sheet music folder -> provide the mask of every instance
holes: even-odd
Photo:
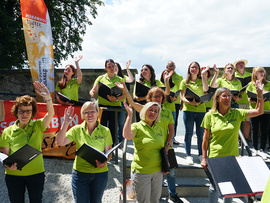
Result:
[[[69,102],[69,103],[74,105],[77,106],[82,106],[84,103],[78,101],[72,100],[64,95],[60,92],[56,92],[56,93],[60,99],[61,101],[65,102]]]
[[[100,87],[99,85],[98,95],[103,98],[107,100],[108,100],[108,99],[107,95],[114,96],[114,97],[118,97],[122,95],[122,90],[116,86],[115,86],[111,88],[107,85],[101,82],[99,82]]]
[[[209,94],[205,94],[201,96],[200,96],[191,90],[192,89],[187,88],[186,90],[185,97],[190,101],[192,101],[195,97],[195,101],[198,102],[205,103],[209,101],[210,101],[214,94],[214,92],[208,93]]]
[[[147,95],[149,90],[150,90],[150,87],[147,86],[140,83],[136,81],[135,95],[139,97],[143,97]]]
[[[91,146],[84,143],[75,153],[75,154],[94,166],[97,167],[96,162],[96,160],[101,161],[99,162],[103,163],[107,161],[109,156],[111,155],[113,151],[119,147],[122,143],[122,141],[115,146],[106,152],[105,154],[97,149]]]
[[[228,157],[211,158],[207,160],[209,170],[213,178],[216,187],[220,195],[226,197],[231,197],[252,196],[262,194],[267,183],[268,178],[270,173],[267,166],[261,157],[242,157],[226,156]]]
[[[17,163],[17,168],[18,170],[22,170],[22,168],[35,158],[41,154],[42,153],[38,150],[27,144],[9,156],[2,160],[0,158],[0,160],[3,164],[8,166],[10,167],[13,163]],[[3,153],[0,154],[3,155]],[[1,157],[3,157],[2,155]]]

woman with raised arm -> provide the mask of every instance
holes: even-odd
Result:
[[[94,98],[94,96],[98,93],[101,82],[102,83],[110,87],[110,88],[114,87],[116,82],[120,82],[124,79],[120,77],[115,74],[115,62],[111,59],[109,59],[105,61],[105,69],[107,73],[98,77],[95,81],[94,84],[93,88],[89,92],[91,97]],[[114,111],[103,111],[102,114],[101,120],[101,124],[108,127],[111,131],[113,142],[115,144],[117,140],[115,140],[116,135],[115,134],[115,128],[118,126],[115,126],[115,113],[118,113]],[[98,96],[99,107],[116,108],[121,108],[121,100],[125,99],[125,95],[120,95],[122,96],[116,97],[111,95],[107,95],[106,94],[107,98],[104,98],[99,95]]]
[[[76,70],[74,66],[70,64],[66,66],[63,74],[61,80],[57,82],[55,90],[56,94],[56,98],[59,103],[61,104],[70,105],[74,105],[67,102],[66,102],[62,100],[61,99],[57,93],[59,92],[70,99],[76,101],[78,101],[78,91],[82,81],[82,72],[79,65],[79,61],[84,57],[80,55],[81,56],[75,57],[75,62],[77,70],[77,78],[75,78],[76,72]]]
[[[163,136],[164,140],[164,145],[166,153],[167,153],[170,147],[172,147],[172,140],[174,133],[174,125],[173,127],[174,122],[172,114],[172,112],[163,105],[166,101],[166,97],[164,92],[161,88],[157,87],[152,87],[154,88],[151,88],[147,95],[147,102],[157,102],[160,106],[161,104],[160,120],[161,121],[156,124],[163,128],[164,134]],[[167,173],[168,190],[170,197],[170,199],[174,201],[175,202],[182,202],[181,200],[176,193],[175,180],[175,170],[172,168],[168,174]],[[124,95],[125,94],[128,101],[131,106],[139,113],[140,113],[143,107],[141,104],[133,101],[124,83],[121,84],[117,83],[116,85],[123,90]]]
[[[115,72],[118,76],[123,78],[123,82],[128,83],[128,84],[133,82],[134,80],[134,78],[129,68],[131,61],[129,60],[126,64],[126,69],[128,76],[124,75],[123,74],[122,69],[119,63],[115,63]],[[118,140],[120,143],[123,139],[122,133],[125,120],[126,114],[126,112],[125,111],[121,111],[118,114]],[[126,100],[124,99],[122,100],[121,101],[121,108],[124,110],[125,110],[123,103]]]
[[[163,137],[164,133],[162,128],[156,124],[159,122],[161,109],[160,105],[156,102],[149,102],[141,109],[140,113],[141,121],[131,124],[132,120],[132,107],[126,105],[126,101],[124,104],[128,115],[124,126],[123,133],[123,137],[128,140],[133,140],[134,146],[135,148],[133,156],[133,160],[131,166],[131,174],[132,184],[135,191],[135,197],[137,202],[158,203],[161,195],[162,189],[162,184],[163,174],[161,168],[161,158],[160,151],[163,146],[164,148],[164,142]]]
[[[235,76],[235,69],[233,65],[234,64],[229,63],[225,65],[223,74],[221,78],[217,78],[219,73],[219,68],[215,67],[214,66],[215,73],[211,81],[210,86],[210,87],[217,88],[222,87],[226,87],[231,90],[240,90],[242,89],[242,85],[240,81]],[[242,96],[234,95],[232,95],[232,102],[231,107],[234,108],[239,108],[237,101],[240,101],[242,98]]]
[[[34,120],[31,119],[37,115],[37,104],[34,98],[27,95],[19,97],[17,97],[11,110],[11,112],[17,119],[15,123],[12,126],[5,128],[0,138],[0,148],[2,152],[9,156],[27,144],[42,152],[42,147],[43,133],[49,125],[54,115],[54,110],[50,93],[44,84],[39,82],[34,82],[35,91],[47,101],[47,113],[42,119]],[[9,197],[11,203],[16,202],[25,202],[25,193],[26,187],[28,192],[30,202],[41,203],[42,201],[42,194],[44,186],[45,177],[44,170],[43,156],[40,155],[24,166],[21,170],[17,170],[17,163],[15,163],[10,167],[6,166],[6,174],[5,178]]]
[[[67,132],[68,127],[76,115],[74,115],[74,107],[69,107],[65,109],[64,120],[60,130],[56,138],[57,145],[62,146],[74,141],[76,142],[76,149],[78,150],[84,143],[93,147],[97,149],[102,152],[106,153],[112,146],[112,139],[110,131],[107,127],[102,126],[98,121],[99,113],[99,107],[97,101],[90,101],[83,104],[81,108],[81,118],[85,121],[78,125],[74,126]],[[107,162],[102,163],[96,160],[97,168],[78,156],[76,156],[73,166],[72,177],[72,188],[74,199],[76,203],[84,202],[88,202],[101,203],[103,194],[107,184],[108,176],[108,171]],[[108,161],[111,159],[109,157]]]
[[[194,124],[195,122],[196,126],[197,143],[198,151],[198,159],[201,160],[202,154],[201,146],[203,137],[203,130],[200,126],[206,111],[205,103],[196,102],[195,99],[191,101],[186,98],[186,89],[188,88],[194,92],[198,95],[201,96],[208,91],[208,87],[206,77],[202,77],[201,72],[200,66],[198,62],[192,62],[188,68],[187,78],[181,81],[180,87],[181,93],[181,99],[184,103],[183,112],[183,117],[185,128],[185,137],[184,141],[186,154],[186,158],[187,164],[192,165],[194,164],[193,159],[191,155],[191,142],[193,134]]]
[[[206,113],[201,126],[204,130],[204,133],[202,147],[203,155],[201,165],[207,171],[207,164],[206,159],[209,158],[221,157],[230,156],[239,156],[238,137],[241,122],[247,118],[255,117],[263,114],[264,103],[262,98],[263,90],[263,85],[260,81],[256,81],[256,89],[258,97],[256,105],[256,108],[250,110],[231,108],[231,101],[232,97],[231,93],[229,89],[224,87],[217,89],[213,97],[213,106],[211,110],[207,113]],[[209,199],[211,203],[215,203],[218,202],[218,194],[211,185],[209,189]],[[232,202],[232,198],[225,198],[224,201],[225,203]]]
[[[268,129],[269,127],[269,122],[270,118],[269,114],[264,114],[259,116],[251,118],[252,140],[254,149],[252,153],[260,155],[263,159],[267,159],[265,152],[267,141],[267,135],[269,135],[270,134]],[[266,80],[266,72],[264,68],[259,66],[253,68],[252,77],[252,81],[248,84],[247,91],[251,92],[256,93],[256,81],[259,80],[264,86],[263,93],[269,91],[270,91],[270,82]],[[257,100],[258,99],[254,100],[252,98],[248,97],[248,102],[249,100],[250,109],[255,109],[257,101]],[[270,106],[269,101],[264,101],[264,110],[270,111]],[[261,137],[260,148],[258,148],[258,133],[260,127],[260,133]],[[270,141],[270,136],[269,139]]]
[[[156,86],[161,87],[163,86],[161,82],[160,81],[155,79],[155,77],[156,77],[154,68],[150,65],[148,64],[144,64],[142,67],[140,77],[138,82],[150,88]],[[133,95],[134,100],[138,102],[143,105],[146,103],[146,95],[142,97],[137,96],[135,90],[134,93],[134,97]],[[138,113],[136,113],[136,121],[138,122],[140,119],[140,117]],[[135,88],[136,90],[136,86],[135,84]]]

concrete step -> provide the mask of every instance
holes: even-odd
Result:
[[[195,177],[197,178],[191,177],[177,177],[176,180],[176,192],[179,196],[184,197],[208,197],[209,185],[209,181],[207,178],[201,177]],[[168,196],[167,183],[166,176],[164,179],[162,190],[162,196]]]

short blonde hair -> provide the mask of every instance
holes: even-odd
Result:
[[[141,120],[145,120],[145,115],[147,110],[152,106],[158,106],[158,110],[159,108],[157,117],[154,122],[155,123],[156,123],[160,121],[160,116],[161,106],[156,102],[149,102],[147,103],[143,106],[143,107],[140,112],[140,118]]]
[[[267,84],[266,77],[266,72],[264,68],[260,66],[256,66],[258,67],[254,67],[252,73],[252,81],[255,85],[257,79],[256,74],[258,71],[264,71],[264,79],[263,77],[262,82],[265,86]]]
[[[215,112],[213,111],[219,110],[219,106],[218,99],[221,94],[226,91],[230,91],[229,92],[231,91],[227,88],[225,87],[221,87],[219,88],[218,88],[213,96],[213,105],[210,111]],[[229,108],[231,108],[230,106]]]
[[[81,118],[82,120],[86,119],[84,117],[84,113],[85,109],[89,107],[91,105],[93,105],[95,107],[96,111],[98,114],[99,116],[99,108],[98,101],[94,99],[93,100],[85,102],[81,108]]]

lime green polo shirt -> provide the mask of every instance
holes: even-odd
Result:
[[[186,90],[188,88],[190,89],[200,96],[202,96],[204,93],[203,88],[202,79],[198,79],[194,82],[190,80],[189,82],[189,86],[186,85],[186,79],[185,79],[181,81],[180,86],[180,90]],[[204,103],[200,104],[201,105],[195,106],[190,104],[184,103],[183,110],[183,111],[198,112],[206,112],[206,107]]]
[[[210,101],[205,103],[206,108],[212,108],[213,104],[213,99],[212,97]],[[209,79],[208,78],[207,82],[210,87],[211,80]]]
[[[177,92],[180,88],[180,84],[183,79],[184,78],[180,75],[176,73],[174,73],[172,77],[172,80],[175,85],[173,86],[175,87],[170,88],[170,91],[175,92]],[[180,102],[180,96],[177,97],[179,98],[175,101],[170,102],[166,102],[164,105],[165,107],[173,112],[175,112],[176,111],[175,104],[180,104],[181,100]]]
[[[98,123],[98,125],[94,130],[90,136],[89,132],[86,128],[86,124],[85,120],[82,124],[74,126],[66,133],[66,137],[72,142],[75,141],[76,143],[76,149],[78,150],[84,143],[90,145],[95,148],[104,153],[105,153],[105,146],[111,145],[113,144],[110,129]],[[80,172],[87,173],[100,173],[108,171],[107,163],[104,168],[97,168],[78,156],[76,156],[75,159],[73,166],[74,169]]]
[[[218,88],[221,87],[225,87],[229,89],[230,90],[240,90],[242,89],[242,85],[240,81],[241,80],[235,80],[229,81],[225,78],[218,78],[217,81],[218,85],[219,84]]]
[[[18,127],[19,120],[18,120],[11,126],[10,126],[3,130],[3,132],[0,138],[0,146],[2,147],[6,147],[10,148],[10,155],[17,151],[18,150],[25,145],[28,144],[36,149],[40,151],[42,151],[41,147],[42,145],[43,133],[45,131],[44,126],[43,119],[32,121],[34,120],[30,120],[29,124],[23,129]],[[44,168],[43,157],[41,154],[34,159],[22,168],[22,170],[10,170],[6,168],[6,169],[5,173],[9,175],[20,176],[28,176],[33,175],[44,172]]]
[[[243,75],[241,75],[236,69],[235,73],[235,77],[244,78],[251,76],[252,76],[252,73],[250,73],[246,71],[245,71]],[[246,90],[242,95],[242,99],[238,102],[236,102],[240,104],[241,103],[248,104],[248,102],[249,104],[247,95]]]
[[[105,74],[100,76],[95,80],[94,84],[97,84],[98,86],[99,82],[105,83],[104,84],[109,86],[111,88],[117,85],[114,84],[117,82],[122,83],[120,82],[124,80],[123,79],[115,74],[113,78],[111,80],[108,76],[107,73]],[[121,104],[121,101],[114,101],[110,102],[110,101],[99,96],[98,95],[98,100],[100,105],[109,106],[119,106],[120,108]]]
[[[247,117],[248,110],[242,109],[236,109],[230,110],[230,108],[224,116],[217,111],[213,112],[211,111],[206,113],[201,125],[202,128],[210,130],[210,137],[208,151],[208,157],[211,158],[229,156],[239,156],[238,141],[238,136],[241,122],[246,120],[246,115]]]
[[[270,201],[270,175],[264,191],[262,196],[261,203],[269,203]]]
[[[175,72],[172,77],[172,80],[175,85],[172,89],[171,87],[171,91],[176,92],[180,89],[180,84],[183,79],[183,77],[179,74],[178,74]],[[179,94],[178,100],[173,103],[177,104],[180,104],[181,102],[180,96]]]
[[[248,91],[252,92],[257,94],[256,87],[254,83],[250,82],[248,85],[247,90]],[[270,110],[270,103],[269,101],[265,101],[264,104],[264,110]],[[264,85],[264,90],[269,91],[270,91],[270,83],[268,80],[266,85]],[[256,103],[249,103],[250,109],[255,109],[256,107]]]
[[[168,134],[168,125],[170,124],[174,124],[174,120],[172,114],[172,112],[170,110],[163,106],[160,114],[160,122],[157,123],[157,125],[158,125],[163,129],[164,133],[164,147],[167,142]]]
[[[66,84],[66,88],[62,89],[60,89],[59,84],[59,82],[57,82],[56,86],[55,91],[59,91],[60,92],[67,97],[72,100],[77,101],[78,101],[78,92],[79,88],[81,85],[82,84],[78,84],[77,79],[78,78],[73,78],[68,82]]]
[[[164,146],[163,135],[164,134],[163,130],[159,125],[155,124],[151,127],[142,120],[140,122],[134,123],[131,126],[132,131],[134,131],[135,135],[133,139],[134,146],[135,148],[133,156],[133,160],[131,166],[131,170],[133,171],[131,172],[136,171],[136,173],[149,174],[154,173],[161,170],[161,158],[160,151],[163,146]]]

